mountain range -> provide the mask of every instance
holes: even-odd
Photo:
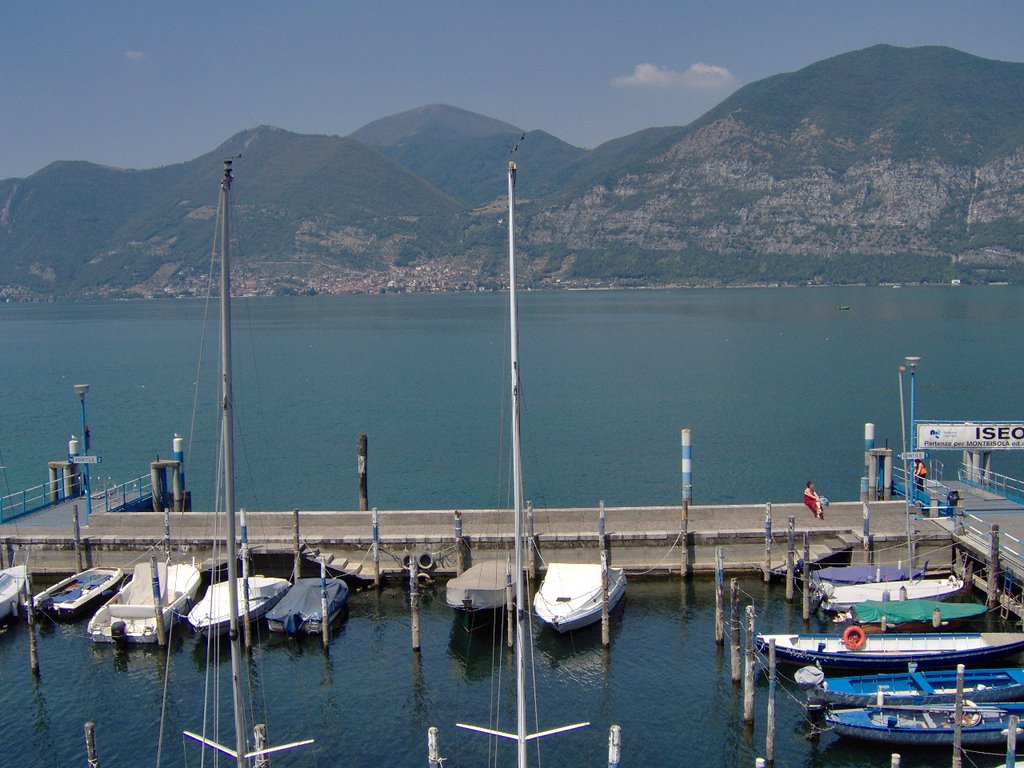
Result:
[[[585,151],[540,130],[528,130],[447,105],[430,105],[371,122],[347,137],[302,135],[266,125],[240,132],[209,153],[188,162],[145,170],[117,169],[84,162],[56,162],[23,179],[0,180],[0,298],[20,300],[80,297],[141,297],[206,293],[222,159],[235,156],[236,283],[251,293],[329,293],[401,290],[476,290],[502,286],[504,270],[506,164],[517,160],[517,227],[524,280],[533,287],[804,284],[1016,281],[1024,277],[1024,64],[987,60],[948,48],[877,45],[746,85],[688,126],[650,128]]]

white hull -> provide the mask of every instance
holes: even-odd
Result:
[[[846,611],[854,604],[870,601],[879,601],[883,599],[883,594],[888,593],[890,600],[901,600],[901,590],[906,589],[906,599],[927,599],[940,600],[959,592],[964,586],[963,580],[955,576],[942,579],[921,579],[909,581],[877,582],[873,583],[831,586],[823,591],[822,609],[829,611]]]
[[[228,631],[230,625],[229,594],[229,586],[227,582],[220,582],[210,586],[203,598],[188,613],[188,622],[197,631],[220,635]],[[248,614],[250,621],[255,621],[276,605],[291,585],[286,579],[259,576],[253,576],[248,578]],[[245,583],[241,580],[237,582],[238,602],[240,609],[240,622],[245,614],[244,605],[245,601],[244,596]]]
[[[601,565],[549,563],[545,577],[535,598],[535,609],[538,616],[561,634],[594,624],[601,620],[602,608]],[[626,579],[623,569],[608,568],[608,603],[609,611],[614,609],[625,593]]]
[[[140,563],[135,566],[133,577],[111,600],[98,610],[88,624],[87,630],[93,642],[158,643],[156,616],[158,608],[154,601],[152,586],[152,571],[149,563]],[[176,616],[187,611],[198,592],[200,584],[200,573],[194,566],[183,564],[167,565],[160,562],[158,569],[160,584],[160,607],[165,631],[169,630]]]
[[[23,601],[23,596],[28,579],[27,566],[16,566],[0,571],[0,620],[16,616]]]
[[[96,567],[76,574],[61,581],[36,596],[35,601],[38,609],[63,618],[72,618],[85,610],[90,602],[101,599],[103,593],[114,589],[125,575],[120,568],[108,567]]]

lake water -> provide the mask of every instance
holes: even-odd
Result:
[[[693,429],[694,503],[796,501],[808,478],[833,499],[856,499],[862,470],[863,422],[878,423],[878,442],[900,448],[899,364],[905,355],[921,355],[916,392],[917,417],[933,420],[1024,418],[1020,340],[1024,331],[1024,290],[1014,287],[537,293],[521,296],[525,492],[536,506],[672,504],[680,501],[679,430]],[[356,436],[370,436],[370,503],[383,509],[492,507],[507,504],[506,297],[485,295],[235,300],[238,502],[251,508],[351,509],[357,504]],[[87,408],[95,453],[104,456],[93,477],[121,480],[144,474],[152,457],[168,455],[174,431],[190,442],[187,470],[197,509],[212,507],[216,429],[216,330],[204,330],[205,304],[195,301],[0,306],[4,407],[0,440],[7,492],[46,480],[46,461],[64,457],[68,435],[79,432],[79,409],[71,384],[90,383]],[[509,658],[485,637],[468,638],[455,623],[438,586],[423,594],[421,659],[411,654],[406,594],[398,585],[352,595],[349,614],[325,658],[317,645],[261,636],[250,686],[255,720],[268,719],[272,743],[314,737],[317,747],[273,758],[273,765],[425,766],[427,726],[438,725],[448,766],[493,764],[486,738],[454,729],[458,722],[488,723],[496,666],[504,690],[510,688]],[[741,697],[729,679],[729,660],[713,643],[713,583],[698,578],[691,583],[634,581],[613,626],[611,651],[602,651],[596,630],[561,638],[539,631],[533,642],[541,728],[590,719],[592,728],[544,740],[547,764],[604,766],[608,725],[623,727],[623,766],[750,766],[763,751],[766,685],[758,686],[758,724],[743,728]],[[0,763],[30,767],[84,764],[83,721],[94,720],[102,765],[154,764],[166,671],[167,701],[162,766],[200,765],[199,749],[182,741],[180,730],[202,728],[207,646],[179,630],[166,663],[154,650],[95,647],[84,637],[84,624],[42,624],[40,637],[41,682],[30,682],[26,628],[19,623],[0,630],[0,672],[5,698],[0,720]],[[810,742],[799,699],[788,685],[780,696],[776,754],[779,766],[887,766],[889,750],[846,745],[828,734]],[[744,598],[757,606],[759,630],[798,630],[799,610],[755,579],[743,579]],[[946,766],[949,754],[913,751],[903,766]],[[996,469],[1021,477],[1020,458],[1009,454],[996,457]],[[960,456],[940,455],[952,474]],[[1002,760],[975,756],[975,765],[995,765]],[[226,686],[227,661],[213,678]],[[501,724],[512,727],[506,703]]]

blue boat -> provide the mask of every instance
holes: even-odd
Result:
[[[947,747],[953,745],[955,716],[954,705],[948,704],[923,707],[890,706],[835,710],[826,714],[825,722],[836,735],[887,744]],[[962,712],[961,740],[964,746],[992,746],[1005,744],[1009,718],[1012,714],[1024,718],[1024,704],[977,705],[973,702],[965,702]]]
[[[35,600],[37,609],[55,618],[69,620],[77,619],[95,607],[102,600],[109,599],[115,594],[123,579],[124,573],[120,568],[110,567],[94,567],[64,579],[36,596]]]
[[[812,572],[812,578],[819,582],[827,582],[833,584],[855,584],[911,580],[921,578],[925,572],[927,562],[923,567],[914,569],[900,564],[890,565],[855,565],[823,567]]]
[[[265,614],[270,630],[274,632],[293,634],[319,634],[322,630],[322,585],[320,577],[300,578],[273,608]],[[328,578],[326,582],[328,623],[332,623],[338,616],[346,605],[348,594],[348,585],[341,578]]]
[[[798,672],[797,681],[807,686],[808,703],[847,707],[868,707],[882,703],[889,705],[926,705],[952,703],[956,698],[956,670],[907,671],[899,673],[843,677],[827,677],[814,666]],[[964,696],[976,703],[1004,702],[1024,699],[1024,669],[1016,668],[968,669],[964,671]]]
[[[1024,651],[1024,633],[909,633],[905,634],[862,634],[848,647],[849,638],[840,635],[818,634],[791,634],[757,635],[755,643],[761,652],[766,653],[771,639],[775,640],[777,657],[780,662],[817,665],[823,668],[863,670],[906,670],[908,662],[915,662],[920,669],[935,669],[954,666],[960,663],[968,665],[983,665],[999,658]]]

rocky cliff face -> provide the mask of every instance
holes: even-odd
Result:
[[[996,233],[979,234],[979,226],[1010,222],[1018,228],[1024,201],[1024,150],[977,168],[923,159],[896,161],[887,153],[886,136],[874,136],[867,147],[825,138],[815,125],[805,122],[797,134],[786,136],[755,131],[730,115],[700,128],[675,143],[670,149],[645,163],[642,170],[590,188],[566,204],[548,208],[533,216],[524,237],[535,246],[560,243],[571,249],[599,250],[625,246],[654,251],[676,251],[695,248],[719,254],[783,254],[825,257],[850,254],[896,256],[903,254],[951,258],[977,258],[987,249],[997,250],[1003,258],[1019,260],[1023,254]],[[819,163],[820,155],[834,156],[837,148],[853,156],[874,155],[839,169]]]

